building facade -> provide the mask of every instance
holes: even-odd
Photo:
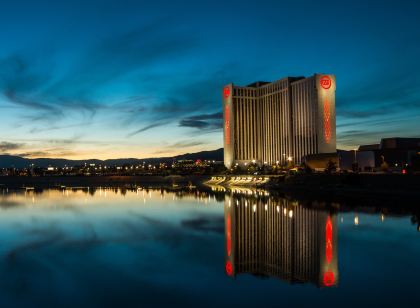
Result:
[[[334,75],[316,74],[308,78],[300,77],[287,77],[274,82],[257,82],[244,87],[230,84],[223,88],[224,140],[224,160],[226,168],[230,168],[237,164],[246,164],[252,162],[263,164],[285,163],[289,160],[296,164],[300,164],[304,156],[309,154],[330,153],[336,152],[335,96],[336,80]]]

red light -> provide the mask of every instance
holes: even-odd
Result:
[[[230,97],[230,95],[231,91],[229,86],[225,86],[227,87],[224,87],[223,92],[224,98],[226,99]]]
[[[320,78],[320,83],[321,87],[327,90],[331,87],[332,83],[331,79],[330,77],[325,75]]]
[[[402,172],[402,174],[406,174],[407,173],[406,169],[403,169]]]
[[[229,213],[228,215],[226,225],[226,235],[227,255],[230,256],[231,254],[231,218]]]
[[[226,145],[229,145],[230,143],[230,122],[229,118],[230,114],[229,106],[227,104],[225,107],[225,139]]]
[[[325,284],[323,285],[328,287],[334,285],[335,281],[335,277],[333,272],[332,271],[328,271],[324,273],[323,282]]]
[[[332,236],[332,231],[333,233],[332,227],[332,223],[329,215],[327,220],[326,227],[326,249],[325,254],[326,252],[326,257],[328,264],[330,264],[333,256]]]
[[[228,260],[225,265],[225,270],[227,274],[227,275],[232,276],[233,274],[233,267],[231,262],[229,261],[231,260]]]
[[[324,102],[324,135],[326,143],[330,143],[331,137],[331,132],[330,113],[330,104],[327,98],[326,98]]]

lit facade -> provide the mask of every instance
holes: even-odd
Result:
[[[285,163],[290,160],[295,164],[300,164],[304,156],[309,154],[330,153],[336,152],[335,94],[336,86],[335,75],[316,74],[308,78],[300,77],[289,77],[270,83],[260,81],[244,87],[229,84],[223,88],[224,140],[224,160],[226,168],[230,168],[235,164],[243,164],[255,161],[260,165],[264,164]]]

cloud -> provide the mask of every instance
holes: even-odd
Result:
[[[7,152],[11,150],[14,150],[22,148],[25,145],[21,143],[5,142],[0,142],[0,152]]]
[[[221,129],[220,96],[220,90],[224,84],[233,80],[232,73],[239,73],[232,65],[212,68],[205,71],[198,67],[186,66],[180,69],[176,66],[202,46],[200,37],[190,34],[177,26],[170,26],[167,19],[154,22],[126,31],[108,32],[69,57],[69,62],[62,67],[62,55],[51,52],[46,56],[35,51],[27,54],[17,53],[7,58],[0,59],[0,91],[6,102],[5,106],[13,108],[15,123],[20,125],[19,133],[29,133],[35,136],[51,132],[51,136],[62,136],[73,129],[77,132],[89,126],[109,128],[109,122],[117,134],[122,133],[121,140],[167,125],[191,128],[190,134],[194,133],[194,129],[209,133]],[[67,153],[73,155],[72,150],[56,151],[42,148],[50,141],[44,140],[35,145],[35,138],[28,138],[34,140],[33,144],[37,150],[20,151],[25,157],[54,156],[58,153]],[[80,144],[82,140],[56,143],[69,146]],[[82,133],[91,134],[86,128]]]
[[[175,26],[167,27],[172,24],[169,19],[160,19],[153,22],[128,31],[110,35],[86,48],[68,69],[57,74],[52,73],[54,66],[54,54],[47,57],[35,57],[33,53],[26,55],[16,54],[0,60],[0,90],[9,103],[22,108],[21,112],[30,123],[39,122],[55,128],[60,126],[50,124],[62,120],[72,114],[85,119],[92,119],[100,109],[108,110],[107,103],[99,101],[97,95],[106,91],[106,87],[122,84],[132,84],[136,86],[147,78],[148,71],[162,63],[175,61],[180,57],[184,57],[192,50],[198,46],[198,40],[193,36],[181,31]],[[131,109],[135,109],[137,101],[132,101]],[[43,129],[38,127],[31,130],[32,133]],[[119,117],[121,122],[126,121],[124,117]],[[139,107],[143,112],[147,108]],[[156,104],[151,108],[157,108]],[[118,113],[120,110],[112,110]]]
[[[169,148],[175,149],[178,148],[185,148],[190,147],[197,146],[205,144],[204,142],[200,141],[181,141],[177,142],[166,147]]]
[[[339,145],[350,146],[354,147],[360,144],[377,143],[382,138],[400,136],[416,136],[416,127],[420,117],[420,82],[415,73],[420,67],[419,63],[411,63],[407,61],[402,63],[383,63],[380,68],[372,72],[370,78],[366,72],[363,79],[355,83],[350,83],[337,88],[336,102],[337,106],[337,141]]]
[[[63,119],[68,113],[76,113],[80,116],[86,116],[91,119],[100,105],[83,97],[71,96],[67,96],[62,93],[51,91],[47,87],[56,79],[47,71],[51,68],[48,59],[42,58],[37,59],[31,56],[25,56],[16,54],[0,60],[0,91],[8,103],[20,108],[19,110],[26,123],[43,122],[48,125]],[[42,61],[42,65],[38,64]]]
[[[222,118],[223,116],[221,112],[216,113],[208,114],[203,114],[191,116],[183,119],[179,121],[179,126],[184,127],[188,127],[195,128],[203,130],[205,129],[208,130],[214,130],[221,129],[222,127]]]
[[[184,149],[203,145],[206,143],[198,140],[183,140],[178,142],[176,142],[168,145],[163,145],[160,150],[153,152],[153,154],[164,154],[169,155],[180,152],[177,150],[181,149]]]
[[[179,31],[178,27],[167,27],[171,23],[171,19],[158,19],[153,22],[137,27],[137,28],[108,36],[92,46],[84,53],[80,59],[65,76],[50,86],[49,91],[64,93],[74,94],[78,97],[86,95],[91,92],[110,84],[121,82],[125,77],[130,76],[129,82],[140,79],[141,82],[146,78],[148,70],[155,65],[159,65],[163,62],[168,61],[174,61],[178,58],[186,55],[198,45],[198,40],[191,36]]]
[[[133,109],[127,107],[126,101],[122,103],[123,109],[127,110],[125,118],[124,125],[129,126],[147,122],[150,126],[157,122],[175,123],[181,127],[187,127],[210,131],[219,130],[222,126],[222,116],[219,111],[221,102],[220,89],[227,83],[235,79],[232,74],[236,67],[232,66],[226,67],[209,72],[204,75],[199,71],[190,70],[186,75],[166,76],[162,76],[156,77],[156,83],[161,84],[166,88],[160,92],[161,97],[147,97],[145,96],[134,98],[136,108],[141,110],[137,112],[127,112]],[[190,78],[193,74],[196,78]]]
[[[132,132],[127,135],[127,137],[131,137],[138,134],[154,128],[167,124],[167,122],[157,122],[159,123],[155,123],[142,127],[142,128]]]
[[[389,113],[388,111],[383,109],[378,109],[380,110],[371,110],[367,111],[359,110],[341,110],[339,114],[340,117],[347,118],[367,119],[369,118],[376,117],[379,115],[385,115]]]
[[[36,133],[50,131],[60,130],[70,128],[76,128],[86,126],[88,126],[92,123],[88,121],[84,121],[86,122],[80,122],[75,124],[63,125],[51,125],[47,127],[41,127],[43,128],[37,127],[35,127],[30,130],[30,133]]]
[[[59,158],[72,156],[76,156],[79,154],[70,150],[52,149],[46,149],[48,150],[38,151],[32,151],[24,152],[16,154],[18,156],[26,158]]]
[[[65,145],[74,144],[79,142],[82,136],[81,135],[77,135],[71,138],[53,139],[47,139],[46,142],[51,144],[60,145]],[[90,141],[89,143],[91,143]]]

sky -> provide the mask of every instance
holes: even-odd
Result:
[[[10,154],[28,157],[60,157],[74,159],[140,158],[170,156],[183,153],[217,149],[223,146],[221,88],[228,83],[245,85],[257,80],[272,81],[288,76],[309,76],[315,73],[335,74],[337,79],[336,105],[337,119],[337,148],[352,149],[361,144],[376,143],[383,137],[420,137],[420,2],[416,1],[220,1],[44,1],[0,1],[0,154]]]

